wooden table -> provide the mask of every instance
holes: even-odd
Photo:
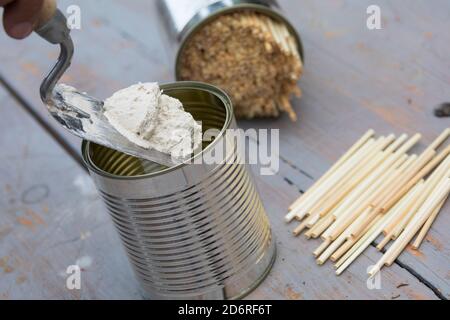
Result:
[[[450,4],[447,0],[423,1],[377,1],[382,13],[382,30],[369,31],[366,26],[366,9],[373,1],[349,1],[281,0],[281,6],[302,36],[306,54],[306,72],[300,83],[305,95],[294,103],[301,119],[294,124],[285,116],[275,120],[240,121],[243,128],[281,128],[281,171],[274,176],[254,175],[277,238],[278,258],[269,276],[248,298],[255,299],[448,299],[450,295],[450,241],[449,234],[450,204],[446,205],[419,251],[406,250],[393,266],[382,270],[382,289],[369,291],[366,284],[366,269],[382,255],[372,246],[340,277],[335,276],[331,265],[317,266],[310,252],[320,243],[291,236],[292,225],[285,225],[283,218],[290,203],[315,180],[358,138],[371,126],[380,134],[421,132],[425,136],[418,150],[428,143],[449,124],[449,119],[433,117],[432,108],[450,98],[450,44],[447,37],[450,26]],[[48,298],[53,299],[141,299],[138,286],[112,223],[80,159],[80,141],[63,131],[47,114],[38,96],[39,83],[56,59],[58,50],[34,35],[19,43],[0,32],[0,148],[0,299]],[[63,9],[77,3],[82,9],[82,30],[72,32],[77,47],[73,65],[63,80],[97,97],[105,98],[118,89],[140,81],[173,81],[173,49],[153,1],[100,0],[96,1],[62,0],[58,5]],[[66,267],[76,263],[82,266],[82,290],[66,290]]]

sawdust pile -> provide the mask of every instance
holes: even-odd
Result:
[[[220,16],[197,31],[188,42],[180,54],[179,74],[182,80],[194,80],[213,84],[225,90],[231,96],[237,118],[274,117],[279,116],[280,112],[286,112],[293,121],[298,118],[289,100],[294,95],[301,97],[301,91],[298,86],[298,81],[302,75],[303,67],[295,39],[284,24],[276,21],[269,17],[258,13],[248,12],[240,12]]]

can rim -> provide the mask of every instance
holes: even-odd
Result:
[[[296,42],[299,54],[303,64],[304,64],[304,54],[303,45],[299,34],[289,20],[272,8],[260,4],[240,3],[241,4],[236,4],[231,7],[226,7],[219,9],[212,13],[205,19],[201,20],[201,15],[198,13],[191,19],[182,31],[186,35],[182,35],[180,47],[177,51],[175,66],[175,78],[180,80],[180,73],[179,75],[181,54],[183,51],[188,41],[196,32],[199,29],[222,14],[235,12],[243,9],[246,10],[252,10],[267,15],[272,18],[285,24],[288,28],[290,32],[294,37]]]
[[[203,155],[203,154],[211,149],[217,144],[219,139],[223,137],[226,129],[230,127],[234,114],[231,99],[223,90],[210,84],[194,81],[179,81],[175,82],[160,84],[161,90],[177,89],[193,89],[206,91],[214,95],[221,100],[225,108],[226,114],[224,124],[219,133],[212,143],[211,143],[203,150],[181,164],[174,166],[152,173],[148,173],[140,175],[130,176],[122,176],[109,173],[99,168],[91,158],[89,151],[91,142],[84,140],[82,142],[81,149],[83,161],[90,171],[92,171],[102,176],[122,180],[134,180],[162,175],[182,168],[187,166]]]

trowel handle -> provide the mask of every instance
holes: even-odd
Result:
[[[70,30],[67,24],[66,16],[57,8],[55,0],[45,0],[41,10],[38,22],[34,31],[47,41],[53,44],[59,44],[61,51],[57,63],[41,84],[40,91],[41,98],[45,104],[51,103],[52,92],[56,84],[70,65],[74,50],[73,43],[70,34]]]
[[[42,8],[38,18],[38,21],[35,27],[35,31],[39,29],[52,19],[55,14],[57,10],[57,7],[56,0],[44,0]]]
[[[39,16],[38,22],[35,28],[35,32],[48,41],[53,44],[58,44],[62,43],[67,40],[70,36],[70,30],[67,26],[67,21],[64,15],[61,11],[57,9],[56,2],[55,0],[45,0]]]

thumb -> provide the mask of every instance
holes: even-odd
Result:
[[[16,0],[6,5],[4,12],[3,21],[4,27],[8,35],[16,39],[22,39],[28,36],[33,30],[38,20],[39,14],[42,8],[43,0]]]

